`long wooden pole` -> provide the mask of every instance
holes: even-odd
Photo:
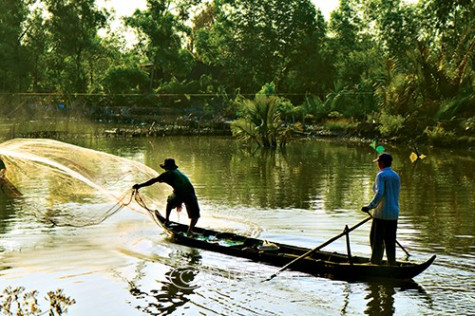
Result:
[[[408,251],[396,240],[396,243],[406,254],[408,258],[410,255]]]
[[[335,236],[311,250],[308,251],[302,255],[295,259],[285,265],[275,273],[265,280],[263,281],[269,281],[271,280],[281,272],[285,270],[290,266],[301,259],[304,258],[321,249],[334,241],[353,230],[359,227],[368,221],[373,217],[369,215],[369,217],[365,219],[357,224],[339,234]]]
[[[351,266],[353,264],[352,259],[350,243],[349,232],[348,225],[346,225],[345,227],[346,243],[347,247],[347,251],[348,259]]]

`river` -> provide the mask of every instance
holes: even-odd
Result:
[[[423,261],[436,253],[437,259],[431,267],[408,284],[349,282],[312,276],[299,272],[285,271],[269,282],[260,282],[279,268],[225,255],[178,245],[171,243],[164,232],[147,216],[124,209],[100,224],[81,228],[52,226],[38,221],[31,215],[34,204],[0,194],[0,291],[21,286],[28,292],[38,291],[38,300],[44,312],[46,293],[57,289],[76,302],[68,307],[67,315],[374,315],[475,315],[474,179],[475,159],[471,150],[455,150],[419,148],[427,157],[414,163],[410,162],[411,147],[383,145],[395,156],[393,167],[401,177],[401,211],[398,229],[398,240],[411,254],[410,260]],[[202,211],[199,226],[242,233],[269,240],[312,248],[342,231],[345,225],[354,225],[366,217],[359,209],[372,198],[372,184],[378,167],[372,160],[378,155],[368,144],[309,139],[292,141],[284,151],[264,151],[245,147],[230,137],[176,137],[155,138],[76,138],[67,142],[140,162],[158,171],[165,157],[174,157],[181,170],[188,175],[195,187]],[[369,223],[351,233],[352,253],[369,257]],[[326,250],[345,252],[345,242],[343,238],[327,246]],[[187,223],[186,215],[173,212],[172,219]],[[405,255],[398,247],[397,258],[404,259]],[[5,302],[5,295],[0,295],[0,302]]]

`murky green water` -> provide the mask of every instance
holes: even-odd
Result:
[[[354,283],[315,277],[292,271],[284,272],[270,282],[260,283],[263,279],[276,272],[277,268],[215,253],[172,244],[161,230],[148,218],[139,214],[123,210],[99,225],[84,228],[54,227],[40,223],[31,215],[34,205],[0,195],[0,290],[8,286],[23,286],[28,290],[38,290],[42,298],[48,291],[60,288],[77,302],[69,308],[69,315],[372,315],[474,315],[475,273],[474,157],[473,152],[420,148],[429,157],[416,163],[409,162],[410,147],[399,146],[389,149],[395,157],[394,168],[401,176],[402,186],[398,241],[408,249],[413,260],[424,260],[437,253],[437,261],[410,285],[392,284]],[[285,243],[312,247],[341,232],[346,224],[354,225],[366,217],[358,209],[372,197],[371,187],[378,167],[370,161],[376,156],[374,150],[367,145],[311,140],[291,142],[285,152],[250,151],[227,137],[167,137],[144,139],[75,139],[72,143],[139,161],[157,170],[165,157],[173,157],[195,185],[203,216],[198,225],[239,232]],[[371,253],[368,245],[369,223],[351,234],[353,253],[367,256]],[[345,243],[341,240],[328,246],[329,250],[345,252]],[[187,222],[186,215],[181,213],[179,220]],[[404,258],[404,253],[398,248],[398,258]]]

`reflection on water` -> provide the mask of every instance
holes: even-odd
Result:
[[[391,315],[395,314],[395,294],[399,293],[400,294],[409,291],[416,291],[421,295],[421,299],[429,300],[429,297],[422,287],[415,282],[411,281],[405,281],[397,283],[387,282],[364,283],[365,291],[366,295],[362,298],[366,302],[366,306],[364,309],[364,314],[378,316]],[[352,314],[351,309],[349,308],[351,299],[356,293],[352,292],[351,284],[346,284],[344,291],[344,303],[340,313],[342,315]]]
[[[73,305],[77,302],[72,298],[65,295],[62,289],[58,289],[54,291],[48,291],[46,296],[44,298],[47,302],[48,306],[46,311],[42,311],[42,305],[38,298],[39,294],[38,290],[28,291],[23,287],[18,287],[14,288],[7,286],[0,295],[0,312],[5,316],[40,315],[46,314],[59,316],[67,314],[69,306]]]
[[[72,315],[209,315],[339,315],[392,315],[475,314],[473,299],[475,288],[473,273],[475,269],[474,160],[470,152],[423,148],[427,158],[414,164],[409,159],[411,148],[389,148],[395,157],[394,169],[401,175],[402,185],[398,240],[411,254],[412,260],[423,261],[436,253],[438,257],[434,264],[416,279],[417,286],[371,283],[356,283],[313,277],[301,273],[286,271],[270,282],[259,282],[276,272],[276,268],[246,260],[172,244],[152,222],[141,214],[124,211],[119,212],[100,225],[84,228],[60,228],[40,223],[34,218],[35,197],[10,199],[0,195],[0,289],[10,286],[24,286],[44,293],[54,286],[62,288],[78,302],[69,309]],[[164,158],[171,156],[195,184],[203,215],[199,225],[220,230],[234,231],[249,235],[260,234],[260,238],[311,248],[365,218],[358,209],[372,197],[371,188],[377,169],[371,161],[375,155],[374,150],[366,145],[303,140],[291,143],[285,152],[249,151],[229,137],[168,137],[148,139],[74,139],[77,144],[141,162],[158,171]],[[369,224],[351,232],[352,254],[369,256]],[[344,238],[328,246],[331,251],[345,252],[346,246]],[[398,249],[397,256],[403,259],[404,253]],[[95,211],[84,204],[84,211]],[[186,223],[186,214],[179,219]],[[124,187],[130,186],[124,178]]]
[[[367,309],[365,310],[365,314],[372,315],[393,315],[395,310],[394,305],[394,298],[395,290],[393,287],[384,285],[376,284],[370,284],[368,288],[368,293],[366,297],[368,301],[367,305]]]
[[[183,262],[183,258],[188,259],[182,267],[174,268],[170,268],[165,274],[166,281],[160,282],[160,288],[145,291],[140,288],[141,277],[148,277],[139,272],[140,277],[135,279],[128,282],[131,295],[139,302],[136,308],[145,314],[150,315],[170,315],[179,308],[189,302],[190,296],[195,288],[192,284],[199,269],[190,269],[190,266],[199,265],[200,259],[199,251],[191,250],[186,255],[176,252],[172,253],[170,259],[172,261],[178,260]]]

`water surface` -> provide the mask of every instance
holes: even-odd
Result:
[[[270,282],[260,282],[276,272],[278,268],[224,255],[177,245],[170,242],[164,232],[145,215],[123,210],[99,225],[81,228],[52,226],[38,221],[33,215],[36,205],[19,198],[8,198],[0,194],[0,288],[22,286],[29,290],[38,290],[43,297],[48,291],[60,288],[77,303],[69,307],[69,315],[389,315],[474,314],[475,270],[474,172],[475,160],[471,151],[421,148],[427,158],[416,163],[409,162],[410,148],[385,146],[395,156],[394,169],[401,175],[402,185],[398,240],[411,254],[411,260],[422,261],[436,253],[437,259],[431,267],[409,284],[350,282],[316,277],[297,272],[285,271]],[[262,238],[307,247],[313,247],[341,232],[345,225],[354,225],[366,217],[358,209],[372,198],[371,188],[378,167],[372,162],[377,153],[366,144],[333,142],[311,139],[292,142],[284,152],[255,150],[244,147],[230,137],[194,137],[75,139],[69,142],[141,162],[157,170],[165,157],[174,157],[181,170],[188,175],[195,186],[202,210],[199,226],[237,232]],[[366,224],[351,234],[353,254],[370,256],[368,237],[370,225]],[[328,250],[345,252],[344,239],[329,245]],[[186,215],[173,213],[173,219],[187,223]],[[397,257],[404,258],[404,253],[397,248]]]

